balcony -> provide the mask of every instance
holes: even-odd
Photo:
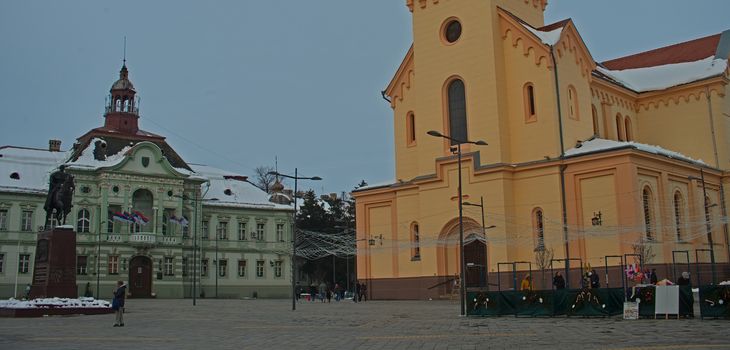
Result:
[[[165,246],[176,245],[180,245],[182,241],[182,237],[178,236],[170,236],[148,232],[139,232],[130,234],[120,233],[115,233],[107,234],[106,238],[106,242],[111,243],[126,243],[138,247]]]

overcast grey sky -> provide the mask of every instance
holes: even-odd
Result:
[[[411,17],[404,0],[216,1],[65,1],[1,0],[0,5],[0,145],[47,147],[48,138],[60,138],[66,150],[78,136],[103,124],[103,101],[121,66],[123,37],[127,36],[127,58],[130,77],[141,99],[141,128],[167,136],[169,142],[187,162],[206,164],[249,175],[257,165],[272,165],[277,155],[280,171],[292,173],[296,166],[303,176],[319,175],[325,179],[317,184],[304,184],[321,192],[350,191],[362,178],[371,184],[393,178],[392,111],[379,95],[394,73],[411,42]],[[571,16],[595,59],[600,61],[729,30],[730,0],[610,0],[550,0],[546,13],[547,24]]]

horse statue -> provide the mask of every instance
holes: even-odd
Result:
[[[67,216],[70,212],[72,207],[72,200],[75,187],[74,177],[71,175],[64,172],[64,168],[63,164],[59,169],[51,175],[50,179],[48,196],[44,208],[46,211],[46,223],[48,223],[51,216],[55,214],[56,221],[62,225],[65,225]]]

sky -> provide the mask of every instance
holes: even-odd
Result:
[[[394,179],[393,112],[379,94],[389,82],[412,41],[411,17],[404,0],[212,1],[1,0],[0,11],[0,145],[46,148],[50,138],[60,139],[67,150],[78,136],[103,124],[104,100],[122,65],[124,36],[130,77],[141,99],[140,128],[166,136],[168,142],[189,163],[204,164],[251,176],[257,166],[274,166],[275,158],[282,173],[323,177],[318,183],[300,183],[300,188],[312,188],[319,193],[348,192],[362,180],[372,184]],[[546,13],[546,24],[571,17],[595,60],[602,61],[729,30],[730,0],[610,0],[550,0]]]

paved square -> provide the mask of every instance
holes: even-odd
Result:
[[[127,301],[126,326],[122,328],[112,327],[114,315],[50,317],[27,319],[0,318],[0,349],[306,349],[490,349],[556,348],[567,349],[592,348],[624,349],[643,348],[668,349],[730,349],[730,341],[727,337],[730,322],[722,320],[650,320],[624,321],[619,318],[601,319],[571,318],[466,318],[458,316],[458,303],[450,301],[371,301],[356,304],[348,300],[338,303],[300,302],[295,312],[290,311],[291,302],[287,300],[200,300],[194,308],[191,300],[132,299]]]

